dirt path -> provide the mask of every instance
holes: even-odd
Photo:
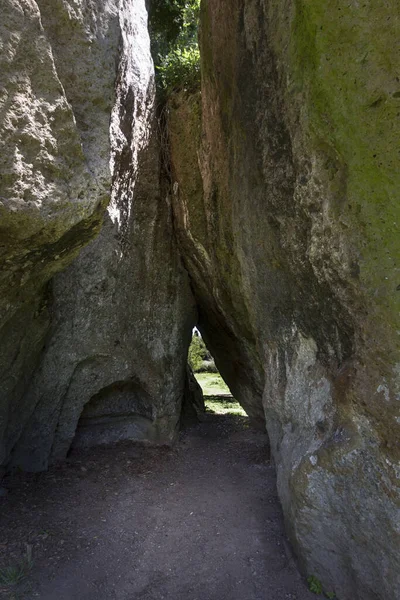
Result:
[[[274,472],[268,461],[265,435],[247,428],[247,418],[231,416],[209,416],[207,421],[188,430],[174,450],[157,449],[128,444],[73,453],[64,465],[47,473],[29,476],[19,475],[5,481],[10,493],[0,501],[0,565],[18,563],[27,543],[32,549],[34,563],[29,575],[14,597],[32,600],[189,600],[312,600],[316,597],[309,592],[295,567],[284,535],[282,517],[276,494]],[[10,589],[3,588],[3,597],[10,597]]]

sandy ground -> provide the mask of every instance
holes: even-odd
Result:
[[[0,501],[0,567],[18,564],[27,551],[32,553],[33,565],[23,583],[15,588],[5,586],[0,593],[1,598],[56,600],[313,600],[316,596],[310,593],[297,570],[284,533],[282,516],[276,493],[274,470],[269,463],[266,435],[250,429],[246,418],[228,415],[209,415],[206,421],[187,430],[173,449],[145,447],[127,443],[72,453],[64,464],[45,473],[36,475],[19,474],[7,478],[3,484],[10,490]]]

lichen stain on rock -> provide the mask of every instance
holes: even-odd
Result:
[[[306,108],[312,145],[322,139],[330,145],[346,165],[347,173],[346,194],[339,220],[356,238],[360,254],[360,278],[367,288],[375,288],[377,299],[375,310],[381,311],[380,319],[389,311],[391,320],[398,313],[399,299],[395,293],[399,254],[398,165],[399,161],[397,149],[398,130],[396,126],[400,106],[395,95],[399,85],[397,69],[400,51],[393,51],[397,46],[399,19],[398,11],[383,3],[369,4],[357,7],[337,1],[330,4],[328,9],[321,4],[297,1],[292,27],[293,36],[291,44],[293,81],[298,81],[305,93]],[[352,54],[353,60],[346,60]]]

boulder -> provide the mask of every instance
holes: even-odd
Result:
[[[397,49],[400,16],[389,2],[359,3],[340,0],[203,0],[201,20],[202,93],[173,95],[167,107],[172,183],[159,134],[145,0],[1,0],[0,111],[0,330],[0,472],[11,465],[36,472],[65,457],[71,447],[133,439],[170,444],[176,437],[183,409],[201,416],[202,400],[185,363],[195,320],[227,384],[256,424],[268,429],[287,529],[303,570],[321,581],[325,592],[344,600],[400,598],[399,464],[400,392],[399,332],[400,176],[398,149],[400,98]]]
[[[43,151],[43,156],[60,170],[51,172],[39,199],[31,205],[9,200],[9,228],[16,228],[19,218],[42,233],[45,260],[39,239],[25,229],[20,236],[38,264],[23,263],[25,278],[22,308],[14,298],[9,300],[14,316],[5,321],[5,332],[11,331],[2,349],[7,359],[3,370],[17,391],[5,389],[1,405],[5,415],[3,464],[35,472],[66,456],[74,440],[77,447],[132,438],[171,444],[177,433],[185,387],[187,350],[196,315],[187,275],[182,265],[173,234],[171,204],[161,163],[155,103],[154,73],[144,0],[128,2],[42,2],[8,3],[10,24],[22,31],[10,37],[20,49],[18,64],[43,103],[41,116],[27,95],[21,102],[21,111],[27,103],[39,120],[35,130],[47,149],[47,136],[52,136],[54,157]],[[46,54],[37,53],[38,67],[32,70],[26,37],[34,48],[40,43],[46,47]],[[49,128],[57,113],[50,100],[65,110],[58,130]],[[101,227],[100,233],[67,269],[67,265]],[[34,164],[26,168],[36,179],[41,177],[40,165]],[[14,280],[7,283],[15,297],[22,294]],[[19,263],[10,253],[10,269],[13,274]],[[9,238],[17,248],[18,232]],[[65,241],[65,251],[60,247],[59,233]],[[52,252],[52,235],[55,239],[57,255]],[[29,160],[39,156],[35,147]],[[32,193],[40,193],[33,181]],[[19,107],[10,103],[10,111]]]
[[[252,417],[260,420],[264,414],[278,476],[278,487],[288,531],[304,570],[321,581],[326,592],[334,592],[342,600],[383,599],[400,596],[399,479],[399,338],[400,176],[398,150],[400,97],[396,55],[399,15],[385,3],[359,5],[338,0],[328,3],[307,1],[203,0],[201,21],[202,95],[178,94],[171,100],[169,126],[174,180],[174,206],[177,235],[199,308],[199,328],[231,390]]]
[[[50,322],[50,292],[47,284],[56,273],[66,268],[84,245],[99,231],[104,209],[110,199],[111,188],[109,122],[115,99],[116,64],[121,33],[120,15],[117,1],[91,3],[90,10],[83,1],[1,0],[0,36],[2,47],[0,59],[0,254],[1,265],[0,286],[0,389],[0,463],[7,461],[10,451],[23,428],[31,410],[21,404],[21,398],[29,383],[38,360]]]

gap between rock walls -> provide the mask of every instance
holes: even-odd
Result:
[[[167,1],[50,2],[37,0],[21,12],[17,0],[3,0],[0,34],[4,49],[0,58],[0,83],[4,98],[0,122],[1,277],[0,282],[0,472],[45,472],[84,447],[129,440],[173,447],[181,428],[215,411],[244,410],[252,424],[267,432],[277,475],[277,488],[291,544],[316,593],[335,593],[340,600],[385,600],[400,597],[400,546],[398,542],[399,332],[398,260],[399,256],[398,80],[395,61],[400,14],[388,6],[351,6],[342,0],[326,5],[299,0]],[[195,324],[234,400],[205,401],[186,359]]]

